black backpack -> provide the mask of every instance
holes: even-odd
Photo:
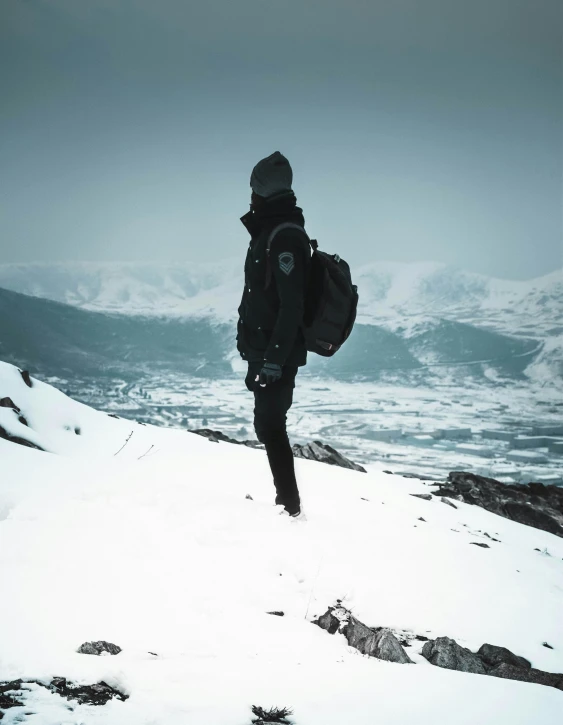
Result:
[[[305,309],[302,329],[305,339],[307,350],[325,357],[332,357],[349,337],[356,318],[358,299],[357,287],[352,283],[349,265],[337,254],[331,255],[318,249],[318,242],[309,238],[303,227],[293,223],[288,222],[279,225],[272,230],[267,241],[267,253],[276,234],[283,229],[294,228],[302,232],[306,237],[312,249],[309,277],[305,297]],[[268,264],[266,288],[271,280],[271,268]]]

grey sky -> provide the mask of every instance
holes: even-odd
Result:
[[[528,278],[563,266],[563,4],[556,0],[147,0],[1,0],[0,13],[0,261],[131,260],[212,260],[244,253],[248,237],[237,219],[248,209],[250,171],[257,160],[279,148],[294,167],[294,187],[312,235],[328,250],[341,252],[354,264],[380,260],[437,260],[502,277]]]

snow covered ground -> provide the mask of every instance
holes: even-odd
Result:
[[[308,520],[302,523],[278,514],[264,452],[209,441],[184,431],[144,426],[94,411],[35,379],[29,389],[16,368],[0,363],[0,397],[10,396],[30,425],[25,427],[10,408],[0,408],[0,427],[33,441],[48,453],[0,440],[0,682],[21,677],[48,681],[55,675],[86,684],[102,680],[130,695],[126,702],[113,701],[102,707],[76,706],[32,684],[24,707],[7,710],[2,724],[73,725],[88,723],[135,725],[250,725],[250,705],[291,706],[295,725],[399,725],[447,723],[451,725],[560,725],[563,693],[553,688],[439,669],[420,656],[421,641],[407,649],[415,665],[391,664],[361,655],[340,635],[331,636],[310,622],[340,598],[368,626],[383,626],[431,637],[447,635],[475,651],[484,642],[504,646],[529,659],[535,668],[563,672],[563,540],[461,503],[458,509],[409,495],[429,491],[427,484],[370,470],[367,475],[302,460],[295,461]],[[75,653],[81,642],[101,639],[116,643],[124,650],[117,656],[97,657]],[[267,615],[267,611],[283,610],[285,617]],[[491,549],[470,545],[487,541]]]

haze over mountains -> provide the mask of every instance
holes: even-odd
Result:
[[[213,264],[171,263],[88,263],[8,264],[0,265],[0,287],[25,294],[50,299],[94,311],[141,315],[212,316],[221,321],[235,318],[243,283],[241,259],[226,259]],[[353,270],[360,294],[360,322],[381,322],[383,318],[434,316],[490,326],[503,332],[519,333],[529,325],[530,333],[548,332],[563,321],[563,269],[533,280],[511,281],[487,277],[438,263],[399,263],[377,262]]]
[[[59,374],[59,369],[101,372],[156,368],[193,374],[217,376],[231,372],[231,362],[235,359],[233,322],[243,286],[239,260],[226,260],[213,264],[113,264],[89,263],[0,265],[0,307],[2,311],[0,350],[4,359],[52,374]],[[344,349],[330,363],[314,358],[311,371],[324,368],[335,376],[363,375],[371,378],[385,371],[409,371],[434,365],[472,366],[472,373],[483,372],[492,367],[502,375],[534,374],[534,363],[541,361],[541,376],[561,376],[560,358],[563,311],[563,274],[559,271],[536,280],[512,282],[489,278],[434,263],[414,264],[374,263],[354,271],[360,294],[358,325]]]

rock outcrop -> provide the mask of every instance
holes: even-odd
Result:
[[[405,650],[390,629],[384,628],[370,629],[353,617],[351,615],[344,631],[349,645],[357,649],[363,654],[387,661],[405,664],[412,663]]]
[[[19,414],[21,412],[18,406],[15,405],[15,404],[10,397],[5,397],[0,399],[0,407],[10,408]]]
[[[112,655],[117,655],[122,651],[120,647],[112,643],[105,641],[93,641],[84,643],[78,648],[77,652],[83,654],[100,656],[104,653]]]
[[[330,446],[319,441],[314,441],[303,445],[294,444],[292,448],[295,457],[305,459],[312,460],[348,469],[363,472],[367,471],[360,465],[353,462]],[[224,442],[256,448],[264,447],[257,441],[250,440],[240,441],[232,438],[219,431],[216,431],[206,428],[189,431],[206,438],[212,442]]]
[[[303,445],[295,444],[293,447],[294,457],[317,461],[340,467],[365,473],[367,471],[362,466],[351,461],[330,446],[319,441],[315,441]]]
[[[563,691],[563,674],[552,673],[530,668],[519,667],[509,664],[503,663],[488,672],[490,676],[549,686]]]
[[[439,490],[432,492],[436,496],[450,498],[479,506],[491,512],[504,517],[563,537],[563,488],[539,483],[531,483],[524,485],[505,484],[495,480],[466,472],[451,472],[446,483],[440,485]]]
[[[13,707],[23,706],[23,702],[17,698],[21,689],[22,680],[15,680],[17,681],[5,682],[0,682],[0,721],[3,717],[3,711]]]
[[[531,669],[531,663],[524,658],[516,655],[506,648],[488,644],[483,644],[477,653],[487,668],[494,668],[502,664]]]
[[[259,448],[263,446],[257,441],[253,441],[249,440],[241,441],[230,437],[220,431],[218,431],[206,428],[194,429],[189,431],[190,433],[194,433],[208,439],[211,442],[224,442],[239,445],[243,445],[254,448]]]
[[[87,685],[79,686],[68,682],[65,678],[57,677],[52,680],[49,686],[50,690],[60,695],[68,700],[75,700],[82,704],[87,704],[100,706],[104,705],[110,700],[114,698],[125,701],[129,696],[113,688],[103,681],[92,685]]]
[[[114,698],[124,701],[128,699],[127,695],[113,688],[103,681],[92,685],[78,685],[68,682],[64,677],[56,677],[48,684],[34,680],[20,679],[9,682],[0,682],[0,719],[2,719],[4,711],[10,708],[25,706],[25,701],[28,690],[23,688],[22,684],[30,684],[45,688],[54,693],[68,700],[76,701],[80,704],[85,704],[97,706],[102,706]]]
[[[479,656],[474,654],[469,649],[459,646],[456,641],[447,637],[441,637],[435,640],[426,642],[421,653],[431,664],[442,668],[465,672],[480,674],[485,674],[486,670]]]
[[[23,380],[26,385],[30,388],[33,386],[29,371],[25,370],[20,370],[20,373]]]
[[[506,648],[488,644],[482,645],[476,654],[467,649],[462,647],[455,641],[446,637],[442,637],[425,643],[421,653],[431,664],[448,669],[474,673],[544,685],[563,690],[563,674],[546,672],[532,668],[529,660],[515,654]]]
[[[357,619],[345,607],[329,607],[328,611],[320,617],[314,623],[331,634],[341,633],[345,635],[349,645],[366,655],[387,661],[404,664],[412,662],[402,645],[390,629],[386,628],[372,628],[368,627]]]

